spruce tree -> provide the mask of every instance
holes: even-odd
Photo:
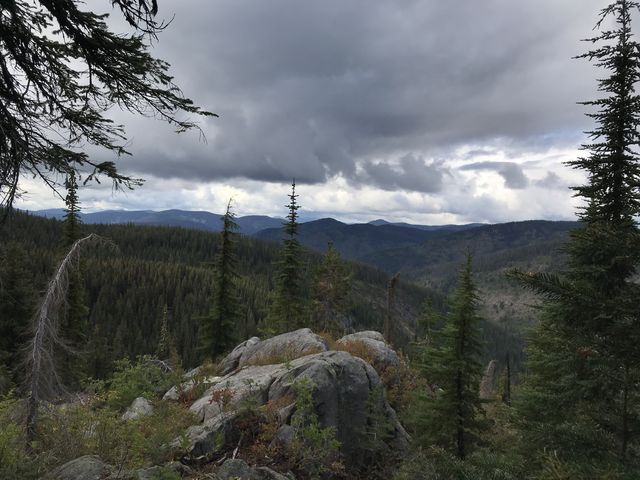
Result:
[[[481,360],[482,348],[477,289],[472,276],[472,257],[468,253],[466,262],[459,274],[458,286],[443,328],[432,344],[426,344],[423,348],[420,368],[430,385],[429,390],[420,395],[416,412],[416,436],[419,442],[427,446],[435,443],[453,450],[460,459],[465,459],[482,425],[479,386],[482,375],[482,367]]]
[[[113,0],[106,2],[71,0],[12,0],[1,2],[2,24],[0,31],[0,83],[3,107],[0,114],[0,205],[10,207],[18,194],[21,175],[40,177],[47,186],[56,189],[58,175],[84,171],[89,173],[87,180],[102,174],[113,180],[114,187],[133,187],[140,184],[141,180],[120,174],[113,161],[97,161],[87,153],[86,145],[91,144],[119,155],[126,152],[126,135],[123,126],[115,123],[108,113],[115,107],[142,115],[159,118],[168,122],[179,132],[197,127],[189,115],[214,115],[196,107],[189,99],[184,97],[169,73],[169,64],[149,54],[149,45],[168,24],[156,17],[159,0]],[[107,20],[109,4],[117,19]],[[130,32],[122,31],[123,19],[131,28]]]
[[[224,216],[222,217],[223,227],[220,237],[220,241],[214,264],[214,289],[209,314],[201,320],[201,348],[205,354],[213,358],[223,353],[233,346],[236,340],[240,315],[240,305],[237,284],[238,276],[237,267],[236,239],[238,227],[236,223],[231,201],[229,200]]]
[[[62,325],[62,333],[71,351],[64,353],[62,373],[65,379],[65,383],[70,386],[78,386],[81,379],[86,372],[86,363],[84,359],[79,357],[78,353],[85,350],[85,344],[88,339],[88,316],[89,310],[86,304],[86,293],[84,283],[84,267],[79,259],[78,264],[69,273],[66,308]],[[66,207],[64,219],[63,248],[66,253],[74,243],[81,238],[81,232],[82,222],[80,216],[80,204],[77,192],[77,184],[75,173],[71,171],[65,182],[67,193],[65,200]]]
[[[351,275],[346,265],[342,260],[340,254],[330,241],[328,248],[315,273],[312,288],[312,324],[315,329],[338,334],[344,332],[344,327],[339,318],[347,312],[349,295],[351,290]]]
[[[284,236],[282,248],[276,266],[277,276],[269,307],[266,330],[270,333],[282,333],[303,326],[303,320],[305,316],[305,297],[303,293],[304,278],[302,273],[301,246],[297,238],[298,232],[298,211],[300,207],[297,203],[296,185],[294,179],[291,185],[292,189],[289,198],[287,221],[283,225]]]
[[[516,276],[547,298],[541,320],[531,340],[525,395],[520,407],[530,437],[540,448],[560,450],[568,458],[576,455],[608,461],[613,457],[625,461],[639,427],[640,373],[640,317],[637,306],[640,291],[634,277],[640,257],[640,238],[636,221],[640,211],[640,171],[637,150],[639,142],[640,98],[634,91],[640,76],[639,44],[632,39],[631,12],[640,8],[636,1],[617,0],[602,10],[597,26],[601,33],[588,41],[597,46],[582,56],[609,72],[609,76],[599,81],[601,98],[583,103],[597,110],[587,115],[596,121],[596,128],[589,133],[591,141],[582,147],[589,154],[568,164],[587,173],[587,184],[573,188],[586,202],[579,212],[580,225],[571,235],[567,246],[568,260],[566,269],[558,275],[516,272]],[[614,27],[604,26],[612,19]]]

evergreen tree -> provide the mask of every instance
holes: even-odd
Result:
[[[72,171],[67,177],[65,184],[67,192],[65,199],[65,206],[66,204],[64,219],[64,247],[68,249],[76,241],[81,238],[81,234],[80,230],[82,222],[80,215],[80,203],[77,191],[78,187],[75,172]]]
[[[192,120],[179,114],[213,115],[193,105],[192,101],[184,97],[168,72],[169,64],[155,58],[148,51],[149,44],[167,25],[155,18],[158,10],[157,0],[114,0],[109,2],[133,29],[128,35],[108,27],[120,23],[108,20],[101,3],[76,0],[55,1],[47,0],[13,0],[2,4],[3,23],[0,34],[0,87],[4,107],[0,113],[0,206],[11,206],[19,188],[20,176],[26,174],[41,178],[49,187],[56,188],[56,175],[89,170],[88,180],[101,173],[113,180],[115,187],[131,187],[141,184],[140,180],[120,174],[112,161],[97,162],[87,154],[85,144],[91,144],[119,154],[125,153],[126,137],[123,126],[114,122],[106,112],[117,106],[125,110],[166,120],[180,132],[196,127]]]
[[[238,323],[241,316],[237,284],[238,277],[237,268],[236,238],[238,226],[235,221],[235,215],[232,210],[231,200],[229,200],[225,214],[221,219],[223,223],[223,229],[220,235],[220,241],[214,264],[214,289],[211,308],[208,315],[203,319],[201,335],[201,346],[204,352],[213,358],[223,353],[233,346],[236,340],[238,329]]]
[[[168,325],[168,308],[166,304],[164,304],[162,310],[161,320],[160,325],[160,335],[157,349],[156,354],[159,359],[165,359],[169,358],[170,350],[171,338]]]
[[[0,249],[0,366],[5,365],[10,372],[15,372],[19,362],[19,349],[26,340],[26,333],[29,327],[31,318],[34,313],[36,293],[30,281],[31,276],[27,264],[27,256],[25,250],[18,243],[11,242]]]
[[[295,179],[292,183],[292,189],[289,199],[287,221],[284,225],[284,234],[283,245],[276,266],[277,275],[267,318],[267,329],[274,333],[282,333],[302,326],[305,313],[304,279],[302,270],[301,259],[302,248],[297,238],[298,230],[298,211],[300,207],[297,203]]]
[[[181,361],[177,351],[174,338],[169,327],[169,312],[167,304],[163,304],[160,326],[160,335],[156,352],[157,359],[168,361],[170,367],[174,370],[181,368]]]
[[[472,256],[467,253],[467,260],[459,275],[459,281],[445,325],[433,344],[424,346],[420,364],[420,368],[430,385],[429,390],[420,395],[416,412],[416,438],[426,446],[436,443],[448,448],[452,448],[460,459],[464,459],[468,453],[471,445],[482,426],[482,422],[479,416],[481,412],[481,401],[479,395],[479,387],[482,374],[481,354],[482,349],[477,290],[472,277]]]
[[[560,449],[568,457],[575,454],[594,459],[626,459],[632,442],[638,442],[631,434],[639,429],[640,371],[640,317],[637,306],[640,290],[634,278],[640,257],[640,239],[636,219],[640,213],[640,168],[636,149],[639,143],[640,97],[635,94],[635,85],[640,79],[640,46],[632,37],[631,12],[640,8],[638,1],[617,0],[602,10],[597,27],[601,33],[588,41],[598,46],[582,56],[610,72],[610,76],[599,81],[599,90],[605,94],[602,98],[584,103],[598,110],[587,115],[596,120],[597,127],[589,134],[592,141],[582,147],[590,154],[568,163],[574,168],[586,171],[588,182],[573,189],[586,201],[579,214],[580,226],[571,235],[567,250],[569,258],[566,270],[559,275],[516,272],[518,278],[545,296],[546,302],[540,323],[531,341],[528,382],[521,407],[531,439],[546,449]],[[608,20],[613,20],[614,28],[603,26]]]
[[[319,330],[331,332],[335,334],[343,333],[344,327],[340,321],[340,317],[347,311],[349,295],[351,290],[351,274],[346,265],[342,260],[340,254],[330,241],[328,248],[315,273],[312,289],[312,325]]]
[[[84,267],[79,259],[78,264],[69,273],[66,308],[62,325],[62,333],[71,350],[63,355],[63,364],[62,373],[65,378],[65,383],[70,386],[77,386],[82,378],[86,373],[86,362],[78,354],[84,350],[88,337],[88,315],[89,311],[85,299],[86,295],[84,283]],[[80,216],[80,204],[77,192],[77,183],[75,173],[71,171],[65,182],[67,193],[65,200],[66,207],[63,224],[64,228],[64,251],[68,251],[75,242],[81,238],[81,233],[82,222]]]

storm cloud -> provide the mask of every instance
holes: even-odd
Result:
[[[117,161],[121,171],[149,178],[148,188],[162,184],[170,199],[170,181],[192,183],[202,196],[187,202],[188,195],[175,194],[177,208],[204,208],[209,189],[257,181],[280,187],[293,179],[312,190],[326,186],[326,196],[337,199],[334,207],[322,204],[325,210],[342,211],[343,191],[367,192],[371,211],[383,207],[372,200],[397,190],[409,206],[438,214],[443,221],[489,221],[500,218],[492,209],[503,209],[512,189],[520,192],[525,210],[507,212],[514,218],[529,215],[571,216],[571,199],[549,206],[531,209],[532,188],[556,190],[573,180],[561,162],[583,141],[590,124],[579,101],[593,99],[598,73],[587,61],[571,59],[588,47],[579,40],[590,35],[602,3],[596,0],[462,0],[457,2],[411,0],[302,2],[295,0],[161,0],[159,15],[173,21],[152,46],[153,54],[169,62],[177,84],[197,104],[221,116],[200,121],[205,141],[195,132],[177,135],[164,123],[114,111],[114,119],[126,125],[131,156]],[[493,186],[472,177],[491,171],[500,175]],[[483,200],[467,216],[458,205]],[[274,193],[266,186],[261,190],[271,200]],[[139,207],[154,208],[140,197]],[[395,217],[410,220],[406,211]]]
[[[460,168],[463,170],[485,170],[494,171],[503,177],[506,187],[513,189],[525,189],[529,184],[529,179],[524,173],[521,167],[517,163],[511,162],[494,162],[489,161],[485,162],[479,162],[466,165]]]
[[[458,145],[504,139],[548,147],[542,137],[559,129],[579,133],[585,126],[582,111],[574,102],[590,97],[593,74],[585,63],[570,59],[582,50],[579,40],[592,27],[598,2],[581,0],[513,2],[509,0],[447,2],[400,0],[388,2],[351,1],[301,2],[289,0],[231,2],[198,0],[186,2],[162,2],[161,14],[176,19],[162,35],[154,53],[169,61],[183,90],[203,106],[220,114],[222,118],[209,120],[202,126],[208,143],[195,142],[193,135],[176,138],[165,128],[137,120],[129,121],[134,158],[127,162],[127,168],[159,176],[213,180],[238,177],[267,181],[284,181],[296,176],[301,182],[317,183],[339,174],[355,182],[369,181],[378,184],[381,164],[407,154],[428,159],[447,157]],[[430,192],[434,186],[400,181],[401,187]],[[356,175],[356,164],[367,161],[372,175]],[[556,143],[575,140],[557,138]]]

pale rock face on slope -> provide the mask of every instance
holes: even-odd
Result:
[[[304,328],[283,334],[262,341],[257,337],[253,337],[237,346],[221,363],[221,374],[225,375],[246,365],[268,362],[271,357],[283,357],[295,358],[314,353],[328,351],[328,346],[326,340],[312,332],[309,328]]]

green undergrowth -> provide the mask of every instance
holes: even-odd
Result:
[[[39,422],[36,440],[33,445],[33,454],[25,454],[24,401],[10,394],[0,400],[0,479],[33,479],[42,478],[58,466],[84,455],[96,455],[109,464],[119,473],[153,465],[160,465],[172,460],[178,453],[169,445],[173,440],[180,437],[188,426],[197,423],[193,415],[183,404],[161,401],[160,397],[175,379],[175,374],[165,372],[147,358],[142,358],[135,362],[124,361],[118,362],[118,369],[110,381],[91,385],[93,392],[69,403],[43,404],[39,410]],[[136,397],[146,397],[154,407],[151,415],[128,421],[121,420],[123,411]]]

